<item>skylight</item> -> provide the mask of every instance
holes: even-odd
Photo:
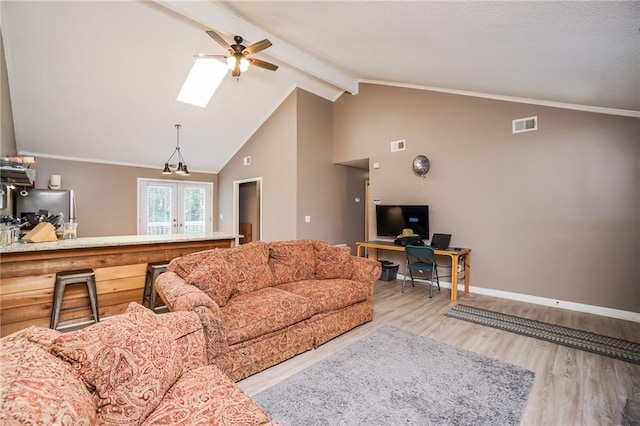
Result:
[[[201,107],[206,107],[212,96],[218,88],[229,69],[226,64],[212,58],[197,58],[176,99],[181,102],[187,103]]]

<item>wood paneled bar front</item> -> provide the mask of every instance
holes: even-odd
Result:
[[[171,235],[143,235],[82,238],[39,243],[18,243],[0,248],[0,337],[33,325],[44,327],[49,327],[56,271],[92,268],[96,274],[100,319],[124,312],[131,300],[141,303],[147,262],[167,261],[189,253],[216,248],[229,248],[235,246],[237,236],[219,232],[200,235],[175,234]],[[86,287],[73,285],[66,290],[60,319],[63,326],[84,322],[91,317]]]

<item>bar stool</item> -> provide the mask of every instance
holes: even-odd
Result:
[[[98,302],[96,286],[95,273],[93,269],[85,269],[81,270],[63,271],[56,273],[51,317],[50,324],[50,329],[56,329],[58,325],[61,308],[64,296],[65,289],[67,285],[79,283],[85,283],[87,287],[93,318],[95,323],[99,322]]]
[[[157,292],[156,294],[155,282],[158,276],[166,271],[166,269],[170,261],[160,261],[156,262],[150,262],[147,264],[147,268],[143,293],[142,305],[147,306],[146,302],[149,301],[148,308],[155,311],[156,300]]]

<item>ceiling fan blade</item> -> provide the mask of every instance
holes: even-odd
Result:
[[[215,32],[207,29],[206,33],[214,40],[223,47],[228,50],[230,50],[231,46],[219,35]]]
[[[267,39],[263,39],[265,40],[259,41],[245,48],[243,52],[244,55],[253,54],[261,51],[271,46],[273,44]]]
[[[278,66],[271,63],[254,58],[248,58],[248,59],[251,63],[251,64],[261,68],[267,69],[272,71],[276,71],[278,68]]]

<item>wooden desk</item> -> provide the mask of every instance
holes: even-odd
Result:
[[[469,293],[469,281],[470,255],[471,249],[467,248],[451,248],[446,250],[434,250],[436,255],[449,256],[451,259],[452,279],[451,300],[457,300],[458,266],[460,256],[464,255],[464,292]],[[379,250],[387,250],[401,252],[405,251],[404,246],[396,245],[388,241],[369,241],[365,242],[356,242],[357,250],[357,256],[361,257],[361,252],[363,248],[372,249],[371,253],[374,260],[378,260]]]

